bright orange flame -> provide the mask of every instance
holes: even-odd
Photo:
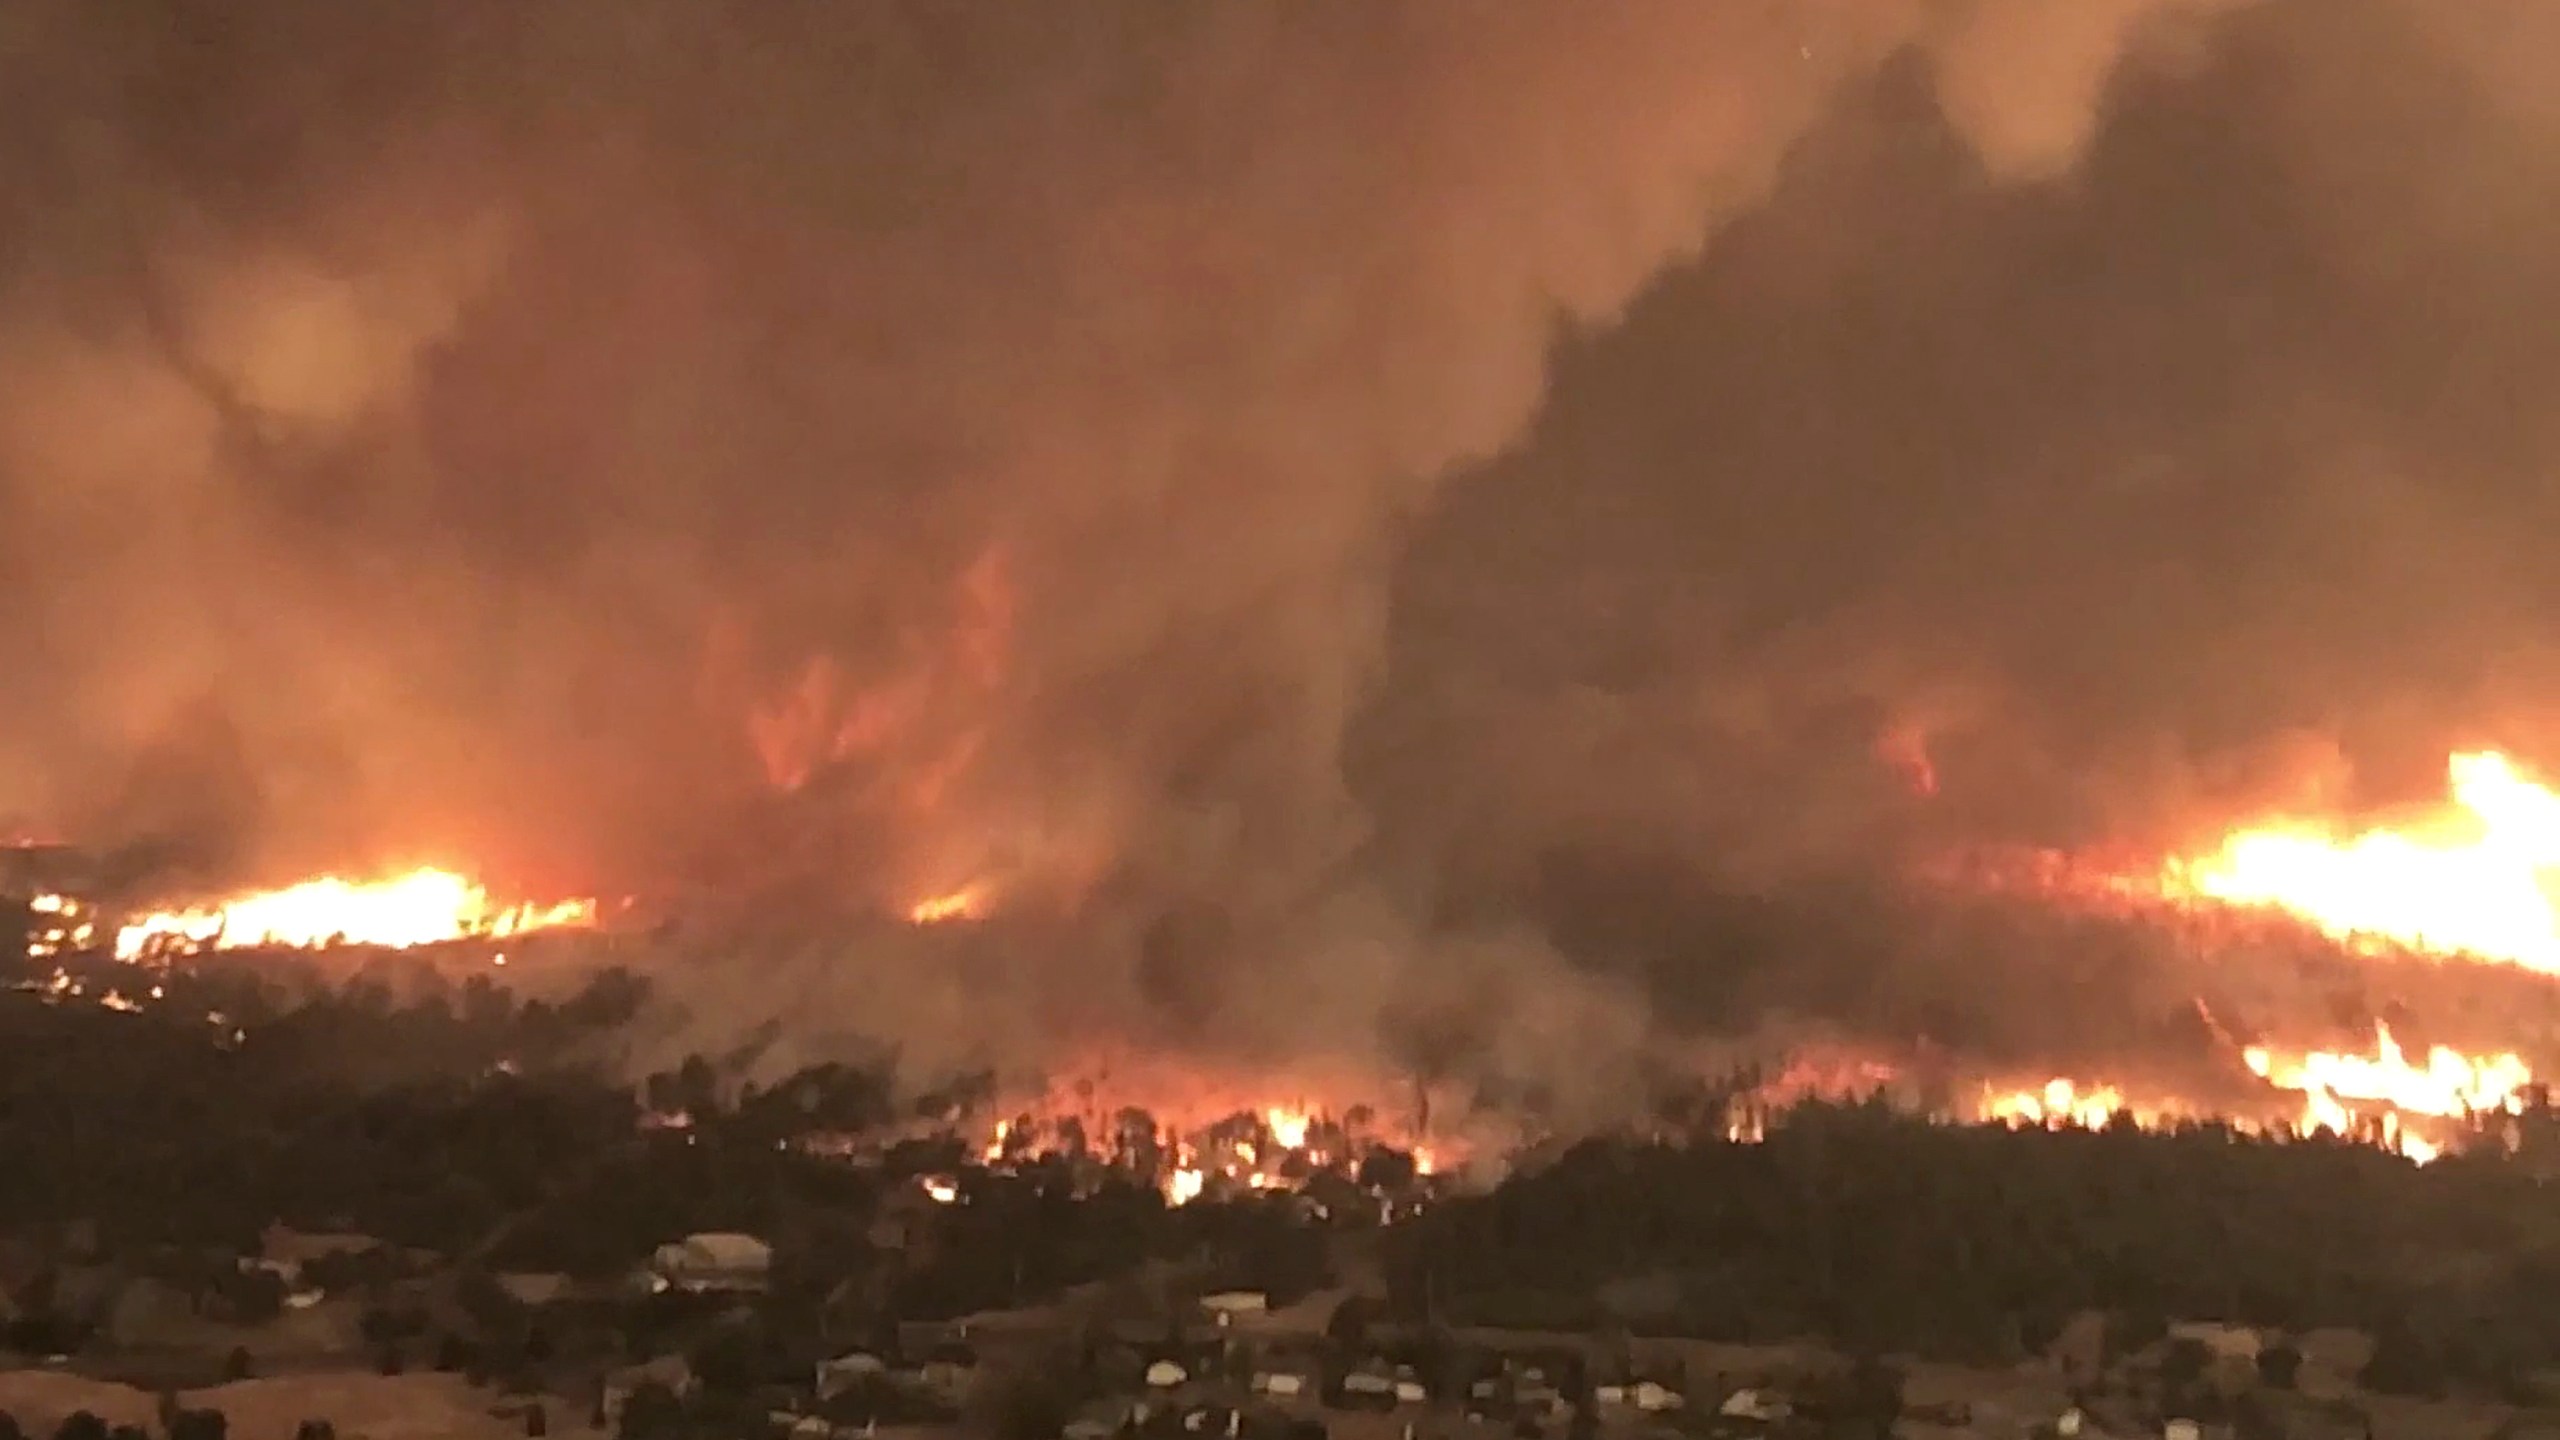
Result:
[[[2472,1057],[2446,1046],[2432,1047],[2422,1063],[2413,1063],[2386,1026],[2379,1026],[2370,1054],[2311,1051],[2280,1060],[2268,1047],[2248,1047],[2241,1055],[2249,1070],[2274,1089],[2298,1097],[2298,1113],[2286,1122],[2297,1135],[2320,1132],[2381,1145],[2423,1165],[2442,1154],[2442,1125],[2435,1139],[2412,1132],[2410,1121],[2461,1121],[2476,1115],[2521,1112],[2534,1081],[2529,1067],[2514,1053]],[[2173,1099],[2149,1105],[2133,1105],[2113,1086],[2084,1087],[2072,1080],[2058,1077],[2039,1088],[1986,1094],[1979,1117],[2021,1128],[2101,1127],[2122,1112],[2146,1129],[2179,1117],[2200,1118],[2201,1108]],[[2239,1129],[2257,1128],[2245,1117],[2233,1117]]]
[[[2083,1091],[2075,1081],[2055,1077],[2038,1090],[2021,1090],[1988,1098],[1982,1109],[1983,1118],[2024,1127],[2064,1127],[2101,1128],[2130,1107],[2122,1091],[2112,1086],[2101,1086]]]
[[[2279,1062],[2263,1047],[2252,1047],[2243,1053],[2250,1070],[2278,1088],[2304,1096],[2304,1128],[2326,1128],[2341,1134],[2351,1133],[2356,1110],[2378,1105],[2401,1114],[2443,1118],[2518,1110],[2533,1079],[2531,1069],[2514,1053],[2472,1058],[2441,1044],[2430,1049],[2423,1065],[2412,1064],[2387,1026],[2379,1026],[2371,1055],[2310,1052],[2296,1060]]]
[[[1275,1143],[1283,1150],[1294,1151],[1305,1147],[1313,1118],[1302,1111],[1277,1106],[1267,1108],[1264,1112],[1265,1123]]]
[[[535,930],[593,923],[593,901],[574,900],[551,906],[494,904],[483,888],[451,872],[426,867],[388,880],[358,883],[327,876],[278,891],[241,896],[210,907],[152,914],[121,928],[115,945],[119,958],[131,960],[163,945],[185,949],[272,946],[310,948],[343,943],[401,948],[472,938],[500,938]]]
[[[2169,892],[2236,905],[2282,909],[2345,941],[2378,939],[2433,952],[2470,954],[2560,973],[2560,916],[2547,885],[2560,877],[2560,798],[2499,753],[2455,754],[2448,763],[2452,805],[2405,829],[2376,828],[2349,835],[2315,824],[2283,824],[2234,832],[2211,856],[2171,862],[2162,878]]]

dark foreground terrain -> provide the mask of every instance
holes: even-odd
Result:
[[[0,1342],[64,1386],[84,1375],[147,1394],[328,1376],[444,1373],[511,1426],[733,1437],[767,1428],[954,1424],[1044,1438],[1070,1425],[1248,1428],[1487,1425],[1522,1433],[1749,1426],[1849,1434],[1935,1423],[1996,1433],[1958,1376],[2041,1376],[2021,1413],[2080,1403],[2137,1427],[2186,1414],[2265,1434],[2272,1402],[2356,1406],[2376,1393],[2456,1398],[2503,1417],[2560,1395],[2560,1210],[2541,1174],[2552,1117],[2530,1113],[2472,1151],[2424,1168],[2358,1145],[2254,1140],[2217,1130],[2052,1132],[1932,1125],[1873,1106],[1802,1108],[1757,1144],[1588,1142],[1483,1194],[1445,1194],[1375,1153],[1270,1193],[1168,1206],[1151,1173],[1087,1153],[980,1163],[962,1141],[971,1093],[907,1094],[877,1071],[825,1066],[763,1088],[731,1086],[708,1059],[633,1086],[616,1077],[614,1037],[643,999],[640,981],[610,973],[563,1000],[526,1003],[485,982],[400,999],[367,985],[288,998],[240,978],[170,972],[131,1010],[44,988],[0,995]],[[694,1235],[743,1241],[718,1275],[688,1274],[663,1248]],[[1789,1419],[1716,1416],[1735,1391],[1791,1394]],[[1640,1381],[1688,1397],[1678,1411],[1636,1405]],[[1249,1297],[1222,1320],[1195,1302],[1221,1292]]]

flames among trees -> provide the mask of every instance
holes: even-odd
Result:
[[[2030,903],[2111,911],[2204,929],[2262,914],[2300,923],[2376,961],[2415,948],[2456,978],[2484,961],[2543,968],[2560,947],[2543,885],[2560,853],[2560,801],[2513,758],[2483,751],[2454,756],[2449,804],[2393,817],[2390,827],[2288,816],[2248,821],[2197,853],[2145,866],[2060,854],[1934,870],[1931,882],[2006,894]],[[2249,1037],[2228,1035],[2199,998],[2196,1009],[2219,1057],[2219,1080],[2201,1087],[2179,1082],[2172,1062],[2150,1076],[2088,1071],[2025,1079],[1993,1069],[1964,1078],[1961,1054],[1934,1062],[1935,1086],[1958,1078],[1960,1096],[1920,1107],[2023,1126],[2102,1125],[2122,1115],[2146,1125],[2217,1116],[2249,1127],[2334,1132],[2427,1160],[2485,1116],[2515,1115],[2536,1092],[2534,1066],[2514,1044],[2474,1052],[2433,1039],[2413,1055],[2385,1020],[2350,1044],[2308,1043],[2284,1031],[2297,1017],[2262,1014]],[[598,918],[592,901],[503,903],[454,871],[424,869],[369,882],[330,878],[132,918],[114,930],[114,954],[123,961],[206,948],[411,947],[589,926]],[[1240,1073],[1209,1086],[1203,1065],[1120,1065],[1153,1075],[1145,1087],[1122,1085],[1127,1102],[1104,1106],[1087,1080],[1014,1108],[1016,1143],[1069,1126],[1081,1135],[1108,1136],[1123,1113],[1173,1105],[1178,1111],[1283,1114],[1263,1097],[1289,1087]],[[1805,1054],[1757,1091],[1755,1116],[1810,1096],[1856,1095],[1902,1085],[1909,1064],[1846,1042],[1828,1066]],[[920,928],[990,918],[1004,895],[989,878],[911,902],[903,917]],[[1295,1092],[1323,1094],[1335,1110],[1372,1115],[1377,1101],[1411,1083],[1373,1069],[1367,1078]],[[995,678],[1000,643],[954,644],[973,683]],[[1926,749],[1915,740],[1890,754],[1905,771],[1930,772]],[[919,825],[937,824],[930,791],[908,791]],[[988,620],[1003,613],[980,579],[970,612]],[[850,749],[829,763],[857,763]]]
[[[2275,816],[2244,821],[2197,855],[2173,857],[2148,870],[2087,857],[2044,855],[1963,872],[1970,880],[2054,900],[2120,910],[2165,906],[2203,914],[2208,925],[2219,910],[2272,913],[2308,926],[2356,954],[2416,952],[2450,965],[2510,964],[2545,973],[2560,968],[2560,915],[2550,899],[2560,880],[2560,798],[2509,755],[2484,751],[2455,754],[2448,763],[2449,798],[2376,824],[2345,817]],[[2236,1047],[2248,1072],[2298,1103],[2297,1113],[2271,1118],[2304,1133],[2320,1130],[2382,1144],[2424,1161],[2438,1154],[2449,1123],[2518,1113],[2537,1092],[2531,1065],[2513,1050],[2474,1054],[2440,1043],[2413,1059],[2386,1023],[2376,1023],[2366,1050],[2285,1049],[2267,1042]],[[2011,1091],[1986,1086],[1982,1115],[2027,1125],[2102,1124],[2119,1113],[2149,1124],[2224,1112],[2164,1092],[2146,1095],[2113,1081],[2058,1077]]]
[[[474,939],[503,939],[532,931],[587,926],[597,918],[593,900],[575,899],[549,904],[495,902],[481,885],[451,871],[428,867],[374,882],[322,877],[273,891],[247,893],[209,904],[142,915],[118,927],[113,951],[122,961],[199,949],[316,948],[339,945],[400,949]]]

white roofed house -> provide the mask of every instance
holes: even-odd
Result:
[[[1287,1369],[1257,1370],[1250,1376],[1249,1385],[1253,1393],[1266,1395],[1276,1400],[1296,1399],[1306,1394],[1312,1387],[1308,1376],[1302,1371]]]
[[[734,1232],[706,1232],[657,1248],[651,1267],[671,1288],[700,1292],[751,1292],[765,1289],[772,1265],[772,1247],[756,1237]]]
[[[814,1378],[816,1394],[823,1400],[857,1389],[866,1384],[885,1379],[888,1373],[888,1366],[879,1356],[858,1351],[816,1363]]]
[[[1229,1328],[1240,1319],[1265,1317],[1269,1311],[1268,1296],[1261,1291],[1228,1291],[1202,1296],[1197,1303],[1200,1310],[1219,1329]]]
[[[1397,1378],[1390,1368],[1376,1362],[1368,1362],[1354,1369],[1341,1380],[1343,1404],[1349,1408],[1391,1409],[1399,1403]]]
[[[557,1303],[570,1297],[577,1289],[571,1278],[565,1274],[534,1272],[509,1272],[496,1275],[496,1284],[513,1300],[529,1309],[537,1309]]]

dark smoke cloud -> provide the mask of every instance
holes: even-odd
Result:
[[[1890,859],[1949,837],[2065,838],[2162,826],[2309,742],[2382,774],[2467,721],[2529,724],[2545,685],[2542,465],[2554,130],[2521,5],[1835,0],[1733,4],[769,4],[745,10],[646,0],[407,7],[51,0],[0,17],[0,541],[18,621],[0,632],[0,813],[104,843],[156,840],[240,879],[442,858],[520,885],[775,892],[892,909],[974,879],[996,887],[996,925],[811,938],[792,927],[689,939],[700,1023],[899,1035],[920,1049],[1021,1049],[1083,1021],[1283,1055],[1394,1044],[1525,1068],[1606,1070],[1659,1026],[1707,1024],[1682,975],[1580,917],[1595,901],[1683,915],[1807,882],[1872,895]],[[1886,731],[1924,736],[1944,783],[1924,807],[1872,758]],[[1608,876],[1670,876],[1647,900]]]
[[[2382,800],[2439,794],[2448,743],[2547,744],[2554,654],[2538,633],[2554,587],[2539,550],[2555,431],[2536,395],[2560,363],[2544,314],[2560,271],[2546,256],[2560,201],[2547,101],[2494,87],[2479,58],[2548,23],[2527,7],[2466,8],[2456,24],[2421,6],[2248,6],[2213,27],[2176,65],[2123,72],[2078,172],[2055,185],[1994,186],[1910,68],[1847,95],[1797,152],[1770,202],[1653,290],[1622,329],[1566,358],[1536,441],[1455,493],[1406,570],[1399,670],[1417,674],[1449,768],[1644,805],[1695,829],[1741,815],[1768,846],[1816,847],[1844,814],[1853,845],[1907,793],[1846,740],[1905,723],[1930,736],[1948,811],[2057,842],[2112,837],[2304,772],[2333,743]],[[1448,715],[1470,713],[1486,745],[1518,742],[1554,763],[1490,767],[1445,743]],[[1645,783],[1590,784],[1603,767]]]

